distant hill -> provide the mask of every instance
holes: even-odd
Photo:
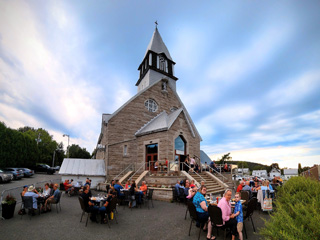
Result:
[[[200,150],[200,156],[201,162],[203,165],[206,161],[208,165],[209,163],[210,165],[211,160],[212,161],[208,155],[202,150]]]
[[[243,165],[243,168],[249,168],[250,171],[257,170],[267,170],[267,172],[270,172],[272,168],[270,167],[272,166],[264,165],[259,163],[243,161],[241,161],[231,160],[226,162],[229,164],[233,164],[238,165],[239,168],[242,168]],[[221,164],[221,162],[220,161],[216,161],[216,164]]]

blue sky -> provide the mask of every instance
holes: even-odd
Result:
[[[153,33],[156,19],[159,24],[158,29],[176,65],[174,74],[178,77],[177,90],[203,139],[200,146],[213,160],[230,151],[234,160],[246,160],[269,164],[276,162],[282,167],[296,167],[299,162],[305,167],[320,163],[320,20],[320,1],[99,1],[0,1],[0,119],[13,129],[23,126],[42,127],[48,130],[56,140],[67,144],[67,139],[61,136],[65,133],[70,134],[70,144],[78,144],[92,152],[96,144],[100,131],[102,113],[112,113],[137,92],[135,85],[139,75],[137,70]]]

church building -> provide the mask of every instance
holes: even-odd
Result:
[[[200,141],[202,140],[188,112],[177,93],[176,88],[176,83],[178,79],[174,73],[175,62],[173,60],[156,27],[143,59],[138,68],[139,72],[139,78],[136,84],[138,93],[112,114],[102,114],[101,132],[97,144],[96,159],[105,159],[106,173],[108,179],[116,176],[124,169],[131,164],[135,164],[136,168],[140,168],[143,170],[153,170],[157,161],[168,159],[169,162],[183,162],[188,154],[192,157],[195,156],[200,158]]]

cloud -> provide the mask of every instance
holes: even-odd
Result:
[[[242,150],[231,151],[232,160],[243,161],[247,161],[260,163],[266,165],[270,165],[273,163],[278,163],[281,168],[287,167],[288,168],[297,168],[299,162],[304,166],[312,166],[315,164],[320,164],[320,153],[319,149],[315,148],[311,148],[303,146],[292,146],[288,147],[278,146],[279,147],[258,148],[240,149]],[[227,152],[212,154],[209,155],[211,159],[221,158],[221,156]]]

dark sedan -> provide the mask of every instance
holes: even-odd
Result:
[[[13,174],[14,180],[21,179],[23,176],[23,171],[18,169],[19,168],[5,168],[1,170],[8,172],[9,172]]]

